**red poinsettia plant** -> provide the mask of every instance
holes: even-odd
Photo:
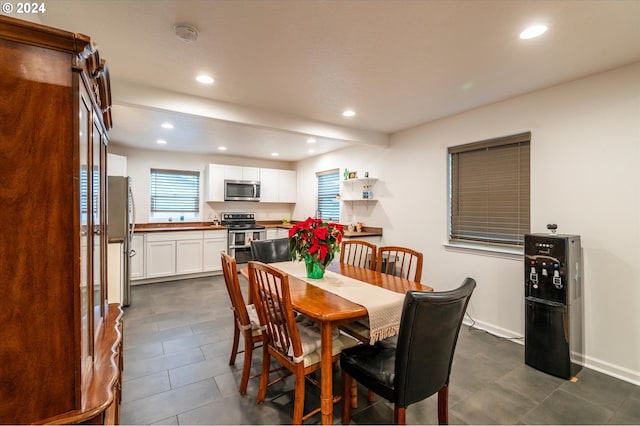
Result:
[[[289,241],[292,258],[295,260],[312,260],[326,267],[333,259],[336,252],[339,252],[342,239],[343,226],[337,223],[327,222],[321,219],[308,217],[305,221],[293,225],[289,231]]]

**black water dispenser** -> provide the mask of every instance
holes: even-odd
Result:
[[[580,237],[576,235],[526,234],[524,239],[525,245],[525,364],[558,377],[569,379],[581,369],[583,353],[583,331],[581,253]]]

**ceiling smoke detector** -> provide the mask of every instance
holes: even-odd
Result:
[[[190,25],[182,24],[174,26],[174,30],[177,37],[182,41],[187,43],[191,43],[196,41],[198,37],[198,30],[194,27]]]

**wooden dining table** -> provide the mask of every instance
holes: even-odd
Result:
[[[333,418],[332,343],[333,337],[332,333],[333,329],[347,323],[366,318],[367,314],[366,308],[330,292],[322,289],[289,274],[289,283],[292,306],[295,310],[305,315],[320,325],[321,333],[321,420],[322,424],[333,424]],[[429,286],[402,278],[351,265],[334,262],[328,266],[327,270],[360,281],[392,291],[399,293],[405,293],[410,290],[427,291],[434,291]],[[249,276],[248,267],[243,267],[240,272],[247,280]]]

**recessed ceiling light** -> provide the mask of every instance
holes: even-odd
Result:
[[[196,79],[199,83],[206,84],[212,84],[214,83],[214,79],[211,77],[207,75],[198,75],[196,78]]]
[[[316,151],[312,149],[310,149],[309,148],[308,153],[313,153]]]
[[[157,143],[158,144],[164,145],[167,144],[167,141],[162,139],[159,139],[156,141]]]
[[[275,152],[270,155],[276,157],[279,156],[279,153]]]
[[[161,127],[167,129],[173,129],[174,127],[174,125],[170,123],[166,122],[161,124]]]
[[[519,35],[521,39],[529,39],[537,37],[545,33],[548,29],[547,25],[542,24],[538,24],[529,27],[522,31]]]
[[[352,109],[347,109],[342,113],[343,117],[352,117],[356,115],[355,111],[351,110]]]
[[[218,150],[222,151],[226,151],[227,149],[228,148],[224,146],[220,146],[219,145]]]
[[[308,138],[307,141],[307,143],[311,144],[316,143],[316,140],[313,138]]]

